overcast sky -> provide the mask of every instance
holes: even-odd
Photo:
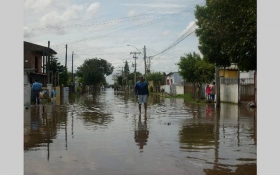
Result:
[[[57,52],[56,56],[61,64],[65,65],[65,45],[68,44],[67,64],[68,70],[71,71],[72,52],[74,52],[74,71],[88,58],[101,58],[106,60],[115,67],[113,74],[120,71],[124,65],[124,61],[128,60],[130,68],[130,72],[134,72],[132,65],[134,62],[133,56],[129,53],[137,51],[134,46],[142,52],[136,61],[137,65],[137,71],[144,73],[144,58],[143,49],[145,44],[147,56],[154,56],[151,60],[151,71],[158,71],[168,73],[178,71],[178,67],[175,65],[185,53],[195,52],[200,54],[198,47],[198,39],[194,33],[190,33],[195,29],[194,21],[195,22],[194,12],[196,4],[205,5],[205,0],[144,0],[140,1],[124,0],[105,0],[99,1],[81,0],[77,1],[69,0],[62,0],[58,1],[52,0],[25,0],[24,5],[24,40],[30,42],[48,47],[48,41],[50,41],[50,47]],[[107,82],[112,83],[112,76],[107,76]]]

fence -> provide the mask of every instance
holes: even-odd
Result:
[[[160,87],[162,89],[163,87],[164,91],[165,92],[169,94],[172,95],[184,94],[184,86],[178,85],[164,85]]]
[[[220,93],[221,97],[221,101],[232,102],[237,103],[238,101],[242,102],[243,101],[254,101],[255,97],[254,86],[255,88],[254,82],[254,78],[240,78],[242,79],[234,78],[227,78],[221,77],[220,82],[221,84],[220,89],[221,89]],[[236,94],[238,98],[237,100],[236,98]]]
[[[254,78],[242,78],[241,80],[240,78],[239,87],[240,101],[254,101],[255,99],[255,94],[254,90],[255,86],[254,82]]]

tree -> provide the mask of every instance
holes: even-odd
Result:
[[[127,86],[128,82],[128,79],[127,79],[130,72],[127,60],[125,63],[124,69],[124,73],[123,71],[124,75],[124,82]]]
[[[214,78],[215,67],[213,64],[209,63],[202,59],[201,59],[200,55],[199,55],[194,52],[192,53],[194,54],[188,53],[190,54],[185,54],[185,56],[181,56],[180,61],[176,64],[178,65],[180,70],[179,73],[184,79],[193,84],[193,96],[195,96],[195,89],[196,85],[199,89],[198,93],[199,92],[201,91],[202,83],[207,83],[211,82]]]
[[[52,79],[57,80],[58,80],[57,73],[59,73],[59,82],[60,86],[62,84],[66,85],[68,81],[68,77],[69,77],[67,73],[67,69],[62,65],[58,62],[58,58],[51,56],[49,64],[49,71],[53,73],[53,75]],[[55,84],[56,86],[56,81],[54,82]]]
[[[127,77],[127,76],[130,72],[127,60],[125,63],[124,70],[124,76]]]
[[[135,72],[131,73],[128,75],[128,79],[129,85],[134,85],[132,86],[136,85],[134,83],[134,73]],[[142,74],[140,72],[136,72],[136,81],[137,83],[138,79]]]
[[[257,19],[256,8],[256,0],[214,0],[206,0],[206,6],[196,6],[195,16],[197,20],[198,29],[196,29],[196,33],[199,38],[199,42],[200,44],[199,49],[203,55],[204,59],[219,66],[224,67],[228,66],[232,63],[236,63],[241,71],[256,70],[257,65],[256,46],[256,30],[257,28],[256,23]]]
[[[83,64],[79,67],[77,68],[76,75],[83,78],[84,83],[87,85],[97,85],[97,84],[106,82],[105,76],[106,76],[110,75],[113,71],[114,67],[109,63],[105,60],[96,58],[91,58],[93,59],[86,59]]]
[[[146,80],[149,81],[153,81],[157,83],[157,82],[161,82],[161,84],[164,77],[164,75],[160,72],[153,72],[148,74],[147,73]]]

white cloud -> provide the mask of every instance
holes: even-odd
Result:
[[[40,20],[42,26],[47,27],[58,25],[60,25],[64,22],[68,21],[69,20],[78,18],[78,13],[83,9],[83,5],[72,5],[65,11],[61,14],[56,11],[53,11],[49,13],[44,15]]]
[[[29,11],[40,11],[51,5],[54,1],[55,0],[25,0],[24,4],[25,6],[25,10],[27,11],[31,10]]]
[[[195,24],[195,21],[191,21],[185,29],[186,30],[183,30],[180,34],[180,36],[187,32],[191,27],[193,28]]]
[[[93,17],[98,11],[100,7],[100,3],[98,2],[97,2],[90,4],[91,5],[87,8],[86,13],[86,18],[88,18],[88,19]]]
[[[130,10],[128,14],[128,16],[131,16],[129,17],[134,16],[136,15],[136,13],[134,10]]]
[[[165,30],[162,34],[163,36],[167,36],[170,32],[169,30]]]
[[[31,37],[31,29],[29,27],[25,26],[24,27],[24,37],[27,38]]]
[[[147,7],[156,8],[154,7],[163,8],[173,8],[184,7],[186,6],[175,4],[123,4],[121,5],[128,6],[132,6],[143,7]]]

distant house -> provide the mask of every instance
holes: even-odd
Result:
[[[46,86],[47,82],[47,75],[46,71],[45,66],[47,62],[47,55],[50,54],[50,55],[57,54],[55,51],[50,48],[42,46],[28,42],[24,41],[24,59],[23,57],[24,65],[24,84],[32,84],[36,78],[44,86]]]
[[[253,70],[251,70],[247,72],[243,71],[240,71],[240,79],[245,78],[254,78],[255,74],[255,71]]]
[[[181,77],[178,72],[172,72],[168,74],[167,74],[165,78],[165,85],[183,85],[183,81],[184,82],[182,75]]]

